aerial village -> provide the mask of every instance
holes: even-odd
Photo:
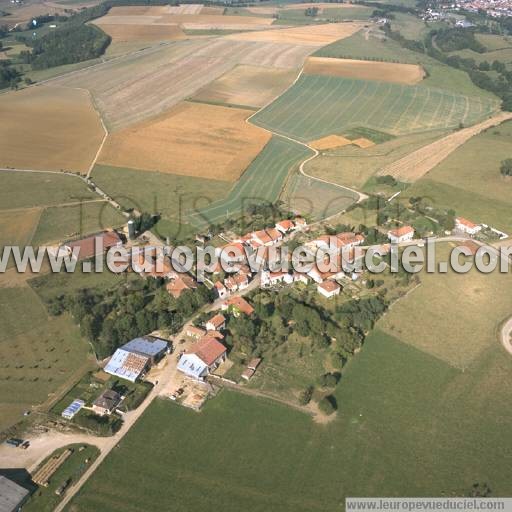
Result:
[[[212,301],[198,319],[197,315],[187,322],[178,334],[170,335],[157,331],[126,341],[101,363],[102,368],[96,375],[96,380],[115,378],[115,386],[95,386],[99,391],[91,396],[89,388],[85,396],[71,396],[60,415],[66,420],[71,420],[82,410],[87,410],[98,416],[123,415],[134,406],[126,407],[126,395],[140,392],[141,383],[157,385],[159,381],[166,381],[159,395],[198,411],[208,398],[215,395],[219,385],[246,386],[265,362],[261,357],[248,357],[236,379],[225,377],[233,363],[229,359],[229,348],[225,343],[228,318],[233,317],[252,317],[256,308],[243,296],[254,290],[274,290],[297,285],[314,289],[323,300],[330,301],[336,298],[347,284],[357,281],[367,282],[361,272],[346,272],[339,266],[333,271],[321,271],[316,263],[308,273],[293,271],[271,271],[265,261],[269,247],[278,247],[300,235],[306,248],[313,250],[335,247],[339,251],[348,251],[349,260],[353,262],[355,247],[365,248],[365,235],[350,231],[322,235],[301,216],[277,221],[274,226],[238,236],[222,234],[221,238],[225,243],[216,247],[216,255],[229,254],[234,248],[242,255],[236,272],[225,274],[219,262],[203,283],[198,283],[192,272],[179,272],[170,257],[157,249],[163,246],[162,242],[150,232],[136,233],[131,220],[123,231],[110,230],[51,248],[57,254],[71,254],[75,248],[80,248],[79,259],[86,260],[98,254],[97,237],[101,239],[100,250],[104,252],[111,248],[127,247],[136,256],[133,270],[146,280],[162,279],[167,293],[177,300],[185,292],[205,285],[212,291]],[[403,246],[421,243],[421,239],[415,238],[415,230],[411,225],[403,224],[382,230],[382,237],[388,240],[380,245],[380,254],[388,254],[392,244]],[[465,238],[470,242],[483,230],[492,230],[487,226],[474,223],[462,217],[456,217],[454,229],[444,234]],[[257,272],[246,263],[245,254],[257,252],[263,263]],[[197,234],[195,243],[202,245],[209,243],[209,235]],[[145,388],[136,403],[143,400],[149,388]],[[497,237],[502,237],[504,233],[493,230]]]

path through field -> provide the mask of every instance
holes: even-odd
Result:
[[[416,181],[430,171],[460,146],[474,136],[491,127],[498,125],[507,120],[512,119],[512,112],[500,112],[500,113],[476,125],[457,131],[421,148],[390,164],[382,168],[378,173],[380,175],[390,175],[399,180],[409,182]]]

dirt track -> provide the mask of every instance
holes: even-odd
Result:
[[[380,175],[390,175],[402,181],[409,182],[413,182],[421,178],[447,157],[460,146],[474,136],[486,129],[497,125],[507,120],[512,118],[512,112],[502,112],[489,119],[468,128],[462,129],[423,147],[392,163],[382,168],[378,173]]]

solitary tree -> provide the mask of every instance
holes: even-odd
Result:
[[[503,176],[512,176],[512,158],[507,158],[501,162],[500,171]]]

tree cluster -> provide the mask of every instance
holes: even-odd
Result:
[[[91,342],[97,355],[101,359],[110,355],[121,345],[136,337],[145,335],[158,328],[167,328],[173,332],[177,332],[188,317],[206,303],[212,300],[212,293],[202,285],[196,291],[188,290],[182,293],[178,299],[174,299],[162,286],[163,282],[151,279],[146,281],[141,287],[136,288],[123,286],[106,291],[94,289],[82,289],[76,292],[58,296],[50,301],[48,305],[49,312],[54,315],[60,315],[65,311],[69,312],[74,320],[80,327],[81,334]]]

